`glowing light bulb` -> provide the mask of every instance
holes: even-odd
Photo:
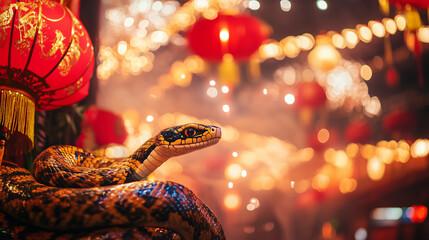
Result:
[[[228,86],[223,86],[222,88],[222,92],[226,94],[227,92],[228,94],[229,90]]]
[[[227,42],[229,39],[229,32],[227,28],[222,28],[220,32],[219,33],[220,40],[223,42]]]
[[[288,104],[290,105],[294,103],[295,101],[295,97],[294,95],[289,93],[290,94],[286,94],[284,98],[284,101]]]
[[[291,10],[291,2],[288,0],[281,0],[280,2],[280,6],[283,11],[288,12]]]
[[[147,123],[148,122],[152,122],[154,119],[155,118],[151,115],[148,115],[146,118]]]

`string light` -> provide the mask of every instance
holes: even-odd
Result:
[[[289,12],[291,9],[292,5],[290,1],[288,0],[281,0],[280,3],[281,10],[283,10],[285,12]]]

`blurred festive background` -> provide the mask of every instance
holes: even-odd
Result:
[[[428,11],[429,1],[425,0],[206,0],[176,1],[128,0],[115,1],[109,0],[85,1],[72,0],[64,2],[85,26],[94,46],[95,68],[87,90],[89,95],[79,103],[54,110],[36,112],[34,150],[22,157],[16,153],[15,160],[29,167],[34,156],[47,146],[57,144],[74,144],[108,157],[124,157],[131,153],[146,140],[166,127],[191,122],[217,125],[222,128],[222,141],[215,146],[187,155],[169,160],[151,175],[151,179],[176,181],[192,189],[220,218],[228,239],[429,239],[427,209],[429,201],[428,140],[429,100]]]

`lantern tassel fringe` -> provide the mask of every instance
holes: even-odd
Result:
[[[30,139],[31,143],[30,149],[22,149],[20,153],[28,152],[32,148],[34,136],[34,129],[35,107],[35,103],[30,97],[23,93],[9,89],[0,89],[0,125],[6,127],[10,132],[12,134],[17,131],[25,135]],[[14,146],[17,148],[19,146]]]

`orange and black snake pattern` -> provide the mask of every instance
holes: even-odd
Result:
[[[211,145],[219,141],[221,134],[219,128],[197,124],[188,124],[164,130],[141,146],[135,153],[119,161],[98,158],[89,153],[71,146],[55,146],[47,149],[35,159],[34,175],[42,179],[36,180],[30,172],[11,163],[5,161],[0,168],[0,239],[225,239],[221,224],[212,211],[187,188],[174,182],[144,181],[146,176],[169,158]],[[47,186],[53,183],[57,186]]]

